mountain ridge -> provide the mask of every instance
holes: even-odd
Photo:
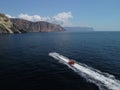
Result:
[[[33,22],[27,20],[15,18],[16,19],[12,18],[10,19],[12,23],[14,23],[17,27],[21,29],[26,30],[26,32],[50,32],[61,31],[65,31],[65,29],[59,25],[50,23],[45,21]]]
[[[0,33],[7,33],[11,34],[16,33],[20,33],[35,32],[54,32],[65,31],[65,29],[59,25],[50,23],[45,21],[33,22],[22,19],[14,18],[9,18],[6,16],[5,15],[5,14],[0,13]]]

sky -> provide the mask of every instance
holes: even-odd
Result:
[[[1,0],[0,5],[0,13],[4,13],[7,16],[11,18],[20,18],[35,22],[38,21],[47,21],[53,23],[59,24],[63,26],[75,26],[88,27],[92,27],[97,31],[120,31],[120,0]]]

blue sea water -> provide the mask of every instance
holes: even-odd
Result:
[[[91,82],[90,82],[83,77],[66,66],[58,62],[52,58],[47,55],[51,52],[57,52],[65,56],[73,59],[77,61],[78,62],[83,63],[93,68],[102,71],[100,72],[105,72],[111,75],[114,75],[117,80],[120,80],[120,32],[55,32],[51,33],[36,33],[14,34],[9,34],[11,35],[4,34],[0,35],[0,90],[99,90],[100,88],[95,84]]]

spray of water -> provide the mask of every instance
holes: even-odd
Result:
[[[120,90],[120,81],[116,79],[114,75],[111,75],[107,73],[102,72],[96,69],[90,67],[84,64],[76,62],[74,65],[70,65],[67,63],[69,60],[70,59],[57,53],[50,53],[49,55],[53,57],[53,58],[57,60],[61,63],[65,64],[66,65],[73,70],[83,77],[87,79],[86,80],[91,82],[97,85],[102,90]]]

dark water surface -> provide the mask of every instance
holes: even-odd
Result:
[[[79,75],[75,72],[66,66],[58,62],[52,58],[48,56],[48,53],[54,51],[59,53],[70,58],[72,58],[79,62],[83,63],[89,66],[99,70],[113,75],[119,80],[120,80],[120,32],[87,32],[83,33],[79,32],[60,32],[58,33],[34,33],[20,34],[4,35],[0,35],[0,90],[99,90],[99,88],[94,84],[89,82],[84,78]]]

